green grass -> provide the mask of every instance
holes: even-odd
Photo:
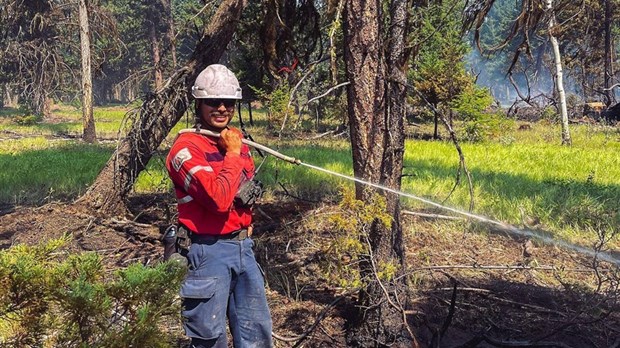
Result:
[[[489,142],[461,144],[473,179],[475,208],[473,212],[504,222],[519,225],[528,220],[540,220],[538,227],[571,240],[585,239],[592,241],[596,231],[619,232],[620,222],[620,131],[611,128],[579,125],[571,127],[574,145],[570,147],[561,146],[559,140],[560,128],[542,122],[529,131],[519,132]],[[452,195],[448,196],[454,185],[458,166],[457,152],[451,143],[438,141],[407,140],[404,165],[403,191],[437,202],[442,202],[451,207],[467,211],[470,202],[469,189],[464,178]],[[344,180],[309,168],[296,166],[269,159],[264,166],[259,176],[269,187],[282,190],[275,182],[284,184],[289,192],[311,199],[321,195],[333,193]],[[350,150],[346,141],[305,143],[301,141],[278,142],[273,145],[285,154],[298,158],[305,162],[348,175],[352,174]],[[403,205],[412,209],[429,209],[428,205],[409,198],[402,198]]]
[[[50,122],[38,122],[32,125],[21,125],[14,121],[22,115],[18,109],[5,109],[0,115],[0,130],[8,131],[26,135],[57,136],[64,136],[68,135],[80,137],[82,133],[82,118],[81,110],[69,105],[56,104],[52,109],[52,116]],[[123,106],[110,106],[108,107],[98,107],[94,109],[94,116],[96,124],[97,138],[116,138],[123,119],[128,109]]]
[[[525,217],[540,219],[542,225],[568,238],[574,234],[601,227],[597,219],[605,219],[616,231],[620,197],[620,146],[619,142],[602,144],[601,137],[595,136],[584,142],[577,142],[571,147],[517,139],[511,144],[488,143],[463,145],[468,167],[472,174],[474,188],[475,212],[509,223],[520,224]],[[404,190],[438,201],[445,200],[454,183],[458,163],[453,146],[448,143],[412,141],[407,143],[405,159],[407,176],[403,181]],[[468,187],[463,182],[446,202],[450,206],[463,209],[468,207],[469,199]],[[584,130],[575,129],[576,134]]]
[[[0,141],[0,203],[11,204],[42,204],[49,200],[64,199],[72,199],[82,194],[93,181],[112,153],[115,145],[108,143],[89,145],[76,140],[59,139],[68,135],[79,137],[82,131],[81,110],[71,106],[58,104],[53,107],[51,122],[41,122],[31,125],[20,125],[15,122],[15,118],[23,114],[19,109],[0,109],[0,134],[18,134],[25,137],[20,139],[4,139]],[[129,109],[124,106],[95,107],[94,112],[98,139],[116,139],[124,118]],[[137,192],[167,191],[172,187],[164,170],[162,156],[155,156],[138,179],[135,186]],[[185,127],[183,121],[174,130]]]
[[[560,146],[558,126],[541,122],[524,131],[513,131],[488,142],[462,144],[467,164],[473,178],[475,207],[473,212],[501,221],[519,225],[527,218],[539,219],[543,228],[568,239],[590,238],[596,230],[618,231],[620,211],[620,129],[588,125],[572,125],[573,147]],[[79,110],[62,105],[54,113],[55,119],[65,121],[53,124],[42,123],[29,126],[19,126],[10,122],[11,112],[0,113],[0,131],[14,131],[32,137],[15,140],[0,140],[0,203],[39,204],[48,199],[74,197],[84,192],[113,152],[113,144],[86,145],[76,140],[49,140],[48,135],[79,132],[81,127]],[[407,140],[405,152],[403,191],[460,209],[468,209],[470,197],[465,179],[448,198],[454,184],[459,161],[453,144],[443,141]],[[351,154],[348,139],[329,139],[309,140],[286,138],[279,140],[264,128],[265,112],[254,110],[256,126],[247,128],[258,142],[307,163],[348,175],[352,175]],[[342,184],[352,186],[351,182],[302,166],[296,166],[268,156],[258,175],[270,192],[285,190],[294,195],[310,199],[316,199],[334,194]],[[187,127],[184,118],[175,128],[135,184],[135,192],[169,192],[172,188],[163,164],[165,154],[178,129]],[[127,110],[121,107],[95,108],[98,131],[116,134]],[[428,209],[424,204],[408,198],[402,198],[403,205],[413,209]],[[254,150],[256,166],[260,165],[262,158]]]
[[[41,137],[16,140],[0,141],[0,195],[0,202],[12,204],[41,204],[48,200],[72,198],[84,192],[93,181],[105,162],[111,155],[113,148],[109,145],[89,145],[72,141],[50,141]]]

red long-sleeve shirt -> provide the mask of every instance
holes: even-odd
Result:
[[[254,164],[247,145],[243,144],[240,155],[230,153],[222,154],[217,146],[217,139],[196,133],[183,133],[177,137],[166,159],[166,166],[174,185],[178,203],[179,222],[197,234],[218,235],[231,233],[242,228],[246,228],[252,223],[251,209],[237,207],[232,203],[241,183],[252,178],[254,174]]]

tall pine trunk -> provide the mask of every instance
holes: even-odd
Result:
[[[125,200],[139,174],[144,168],[161,143],[187,110],[191,96],[190,91],[196,76],[208,65],[218,62],[233,35],[237,23],[246,4],[246,0],[224,0],[210,21],[204,35],[187,64],[175,72],[158,92],[147,96],[140,109],[138,117],[134,121],[126,136],[120,140],[117,148],[89,189],[76,203],[85,205],[89,208],[105,214],[126,214]]]
[[[147,21],[148,25],[149,40],[151,45],[151,52],[154,71],[154,91],[159,91],[163,84],[163,72],[161,59],[160,42],[159,36],[156,29],[157,23],[155,18],[152,18]]]
[[[88,143],[92,143],[96,142],[96,132],[93,111],[93,92],[92,85],[91,62],[90,36],[88,12],[86,0],[79,0],[79,9],[80,39],[81,55],[82,77],[82,109],[83,131],[82,139]]]
[[[604,44],[604,84],[607,107],[616,102],[614,91],[611,88],[612,82],[612,78],[614,74],[613,69],[613,55],[612,55],[614,48],[612,44],[612,30],[611,25],[613,18],[613,16],[611,0],[604,0],[605,11],[604,28],[605,35]]]
[[[545,8],[549,16],[548,29],[549,35],[554,57],[555,67],[555,82],[558,94],[559,112],[560,110],[562,129],[562,145],[571,145],[572,143],[569,128],[568,116],[565,92],[564,90],[563,73],[560,50],[558,41],[555,35],[556,26],[557,24],[553,6],[553,0],[544,0]]]
[[[172,2],[171,0],[162,0],[163,2],[164,10],[166,14],[166,22],[167,30],[166,35],[168,38],[169,44],[169,48],[171,56],[172,70],[176,69],[177,65],[176,47],[175,28],[173,15]]]
[[[349,122],[350,126],[354,174],[358,178],[399,190],[401,181],[404,140],[405,95],[407,58],[406,48],[407,0],[391,0],[389,11],[390,20],[386,46],[382,23],[383,13],[380,1],[347,0],[344,17],[345,59],[347,77],[350,83],[347,89]],[[404,252],[399,214],[400,210],[398,196],[386,194],[387,212],[394,218],[389,229],[376,221],[368,233],[371,251],[360,264],[361,277],[368,282],[358,298],[358,312],[347,335],[347,341],[352,346],[412,345],[415,341],[403,320],[403,308],[395,307],[395,303],[404,304],[404,277],[397,281],[389,280],[378,281],[373,264],[394,264],[402,272]],[[356,198],[368,202],[373,193],[361,184],[356,184]]]

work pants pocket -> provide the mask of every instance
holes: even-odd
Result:
[[[222,291],[218,292],[219,286],[217,277],[200,278],[198,277],[187,277],[181,287],[180,294],[183,300],[183,308],[181,313],[183,318],[183,323],[187,336],[204,339],[214,339],[225,333],[226,318],[227,294],[222,295]]]

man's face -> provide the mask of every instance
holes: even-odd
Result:
[[[203,125],[213,131],[222,131],[228,124],[234,115],[234,109],[236,100],[232,99],[199,99],[199,109]]]

